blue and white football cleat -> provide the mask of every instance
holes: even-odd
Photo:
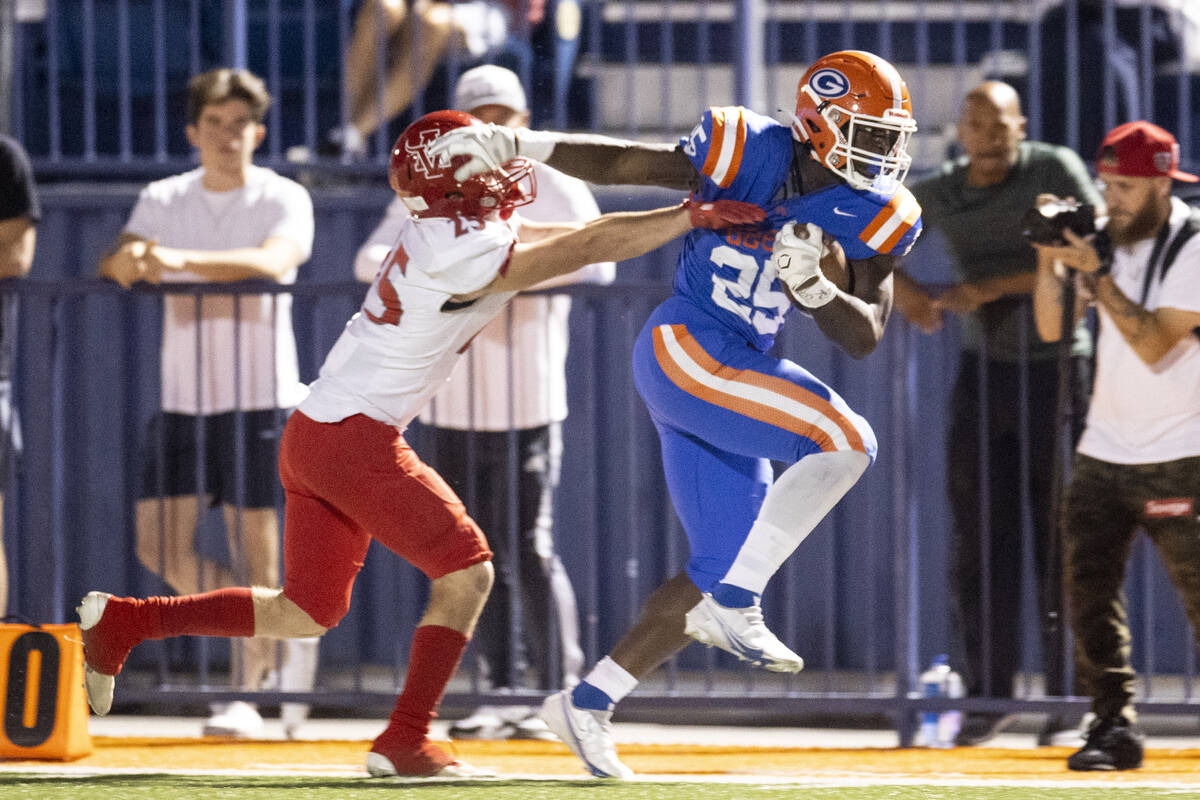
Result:
[[[611,718],[613,712],[578,708],[573,704],[570,690],[564,690],[548,697],[542,705],[539,716],[553,733],[583,762],[592,775],[598,778],[630,779],[634,772],[618,759],[612,735]]]
[[[769,671],[795,673],[803,668],[803,659],[787,647],[765,626],[761,606],[756,604],[742,608],[728,608],[717,603],[709,593],[704,593],[700,602],[686,613],[685,634],[708,646],[715,646],[754,666],[759,666]]]

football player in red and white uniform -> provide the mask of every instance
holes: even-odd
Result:
[[[633,349],[634,380],[659,433],[668,488],[690,545],[686,568],[650,595],[636,624],[574,689],[549,697],[541,716],[597,777],[626,777],[631,771],[617,759],[609,730],[611,710],[648,673],[694,638],[769,670],[795,673],[804,663],[765,626],[759,600],[768,580],[865,471],[877,451],[871,426],[830,387],[799,365],[767,354],[777,332],[796,307],[813,319],[825,335],[856,358],[870,353],[881,337],[892,303],[892,269],[920,233],[920,206],[902,183],[911,161],[906,148],[915,128],[907,86],[890,62],[864,51],[840,51],[816,60],[801,79],[790,126],[741,107],[712,107],[677,145],[651,145],[587,135],[480,127],[450,132],[432,150],[472,158],[459,176],[519,154],[596,183],[639,183],[691,189],[703,198],[751,201],[769,210],[767,225],[757,232],[694,232],[685,239],[674,282],[674,295],[653,311]],[[770,461],[791,465],[775,481]]]
[[[405,686],[385,731],[374,742],[366,761],[370,775],[455,776],[476,772],[428,740],[429,724],[464,651],[493,580],[488,543],[451,488],[410,450],[402,431],[437,390],[471,340],[517,291],[599,260],[622,260],[641,255],[696,226],[711,227],[760,222],[765,216],[757,206],[728,200],[698,201],[643,212],[613,213],[585,223],[537,224],[524,222],[514,211],[533,197],[529,162],[513,159],[486,173],[457,181],[452,172],[466,160],[444,161],[430,155],[426,147],[441,133],[479,121],[459,111],[438,111],[416,120],[395,142],[389,182],[413,212],[363,302],[328,355],[309,394],[288,421],[280,444],[280,474],[286,497],[284,548],[287,569],[283,588],[232,588],[180,597],[122,598],[91,591],[78,607],[84,639],[88,698],[93,710],[102,715],[111,708],[114,680],[131,648],[143,640],[183,635],[297,637],[320,635],[337,624],[348,610],[353,583],[373,538],[423,571],[431,580],[430,599],[412,639]]]

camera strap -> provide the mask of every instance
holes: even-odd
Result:
[[[1151,254],[1148,268],[1144,278],[1143,287],[1139,304],[1144,307],[1156,270],[1161,283],[1182,248],[1196,233],[1200,232],[1200,210],[1193,210],[1171,241],[1166,245],[1170,225],[1164,225],[1158,236]],[[1159,258],[1161,253],[1162,258],[1160,263]]]
[[[1151,283],[1156,272],[1160,257],[1167,242],[1170,231],[1169,222],[1163,224],[1158,234],[1152,250],[1144,277],[1142,290],[1139,305],[1145,305]]]

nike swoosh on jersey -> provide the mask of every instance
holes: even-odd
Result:
[[[832,210],[835,215],[843,216],[848,217],[854,217],[858,215],[850,212],[846,212],[835,206]]]

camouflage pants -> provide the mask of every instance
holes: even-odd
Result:
[[[1145,530],[1160,555],[1179,594],[1193,630],[1200,630],[1200,457],[1143,465],[1118,465],[1077,454],[1064,508],[1064,577],[1076,647],[1076,671],[1093,698],[1092,709],[1099,716],[1124,713],[1134,720],[1133,695],[1135,673],[1130,662],[1131,641],[1123,585],[1129,550],[1138,529]]]

